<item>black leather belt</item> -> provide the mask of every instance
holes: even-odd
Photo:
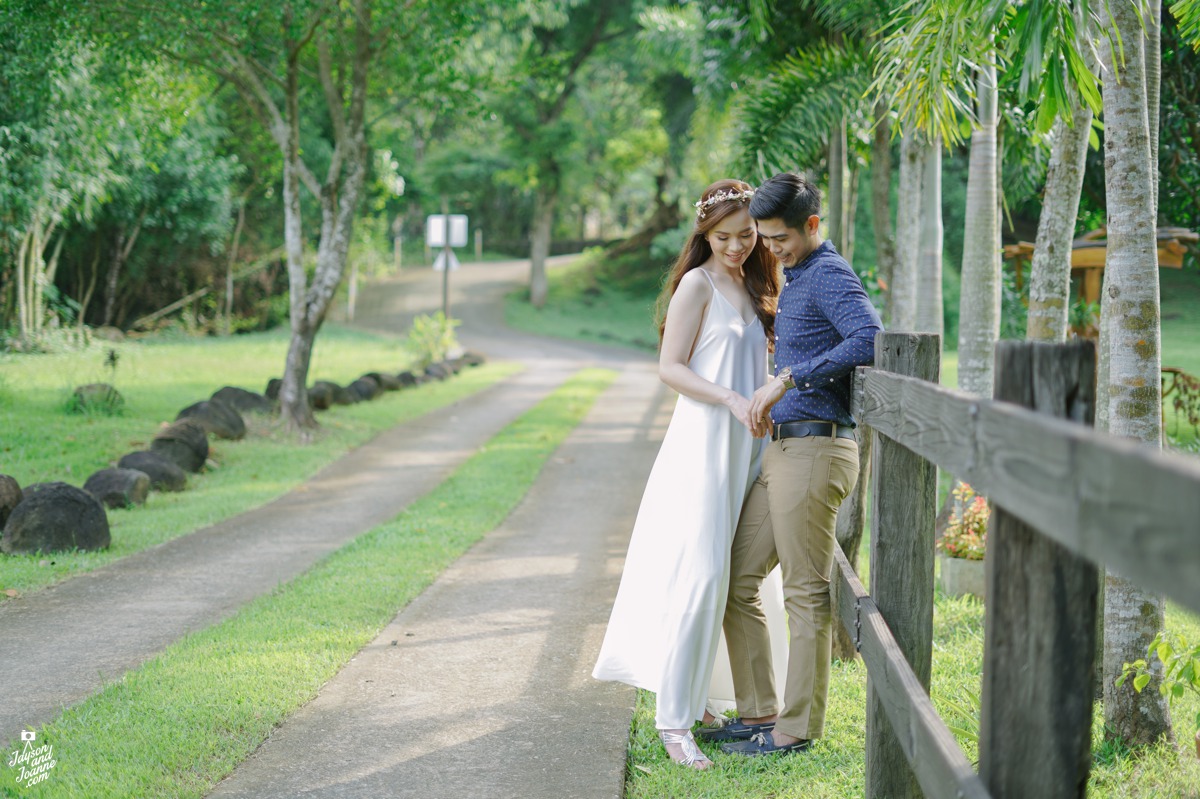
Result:
[[[828,422],[787,422],[773,425],[772,432],[772,440],[778,440],[788,438],[815,436],[855,439],[853,428]]]

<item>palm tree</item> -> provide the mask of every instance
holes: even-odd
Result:
[[[1161,420],[1160,299],[1157,261],[1155,185],[1151,119],[1146,63],[1157,59],[1146,55],[1147,40],[1143,36],[1142,15],[1152,27],[1156,22],[1153,9],[1140,0],[1112,0],[1111,17],[1121,42],[1102,48],[1108,241],[1101,318],[1102,330],[1100,356],[1102,378],[1097,423],[1114,435],[1132,438],[1161,447]],[[1104,701],[1106,725],[1113,735],[1129,744],[1146,744],[1172,736],[1169,706],[1157,690],[1136,692],[1113,685],[1124,663],[1143,656],[1155,634],[1163,628],[1164,599],[1110,572],[1105,581]]]

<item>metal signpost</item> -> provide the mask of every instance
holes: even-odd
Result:
[[[434,261],[433,270],[442,272],[442,310],[445,317],[449,319],[449,298],[448,287],[450,270],[458,268],[459,263],[451,248],[467,246],[468,217],[464,215],[449,215],[448,201],[443,200],[443,213],[439,215],[431,215],[426,217],[426,246],[432,249],[441,248],[442,250]]]

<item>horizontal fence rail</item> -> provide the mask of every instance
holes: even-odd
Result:
[[[861,410],[864,423],[962,479],[998,505],[1063,546],[1151,590],[1162,593],[1196,613],[1200,607],[1200,464],[1184,457],[1157,450],[1138,442],[1115,438],[1076,424],[1005,403],[975,397],[921,380],[872,369],[862,369]]]

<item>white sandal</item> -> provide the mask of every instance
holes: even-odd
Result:
[[[672,761],[684,766],[700,769],[706,768],[712,761],[706,757],[697,745],[690,731],[683,734],[673,733],[660,729],[659,735],[664,745],[679,744],[683,753],[683,760],[677,760],[668,753]]]

